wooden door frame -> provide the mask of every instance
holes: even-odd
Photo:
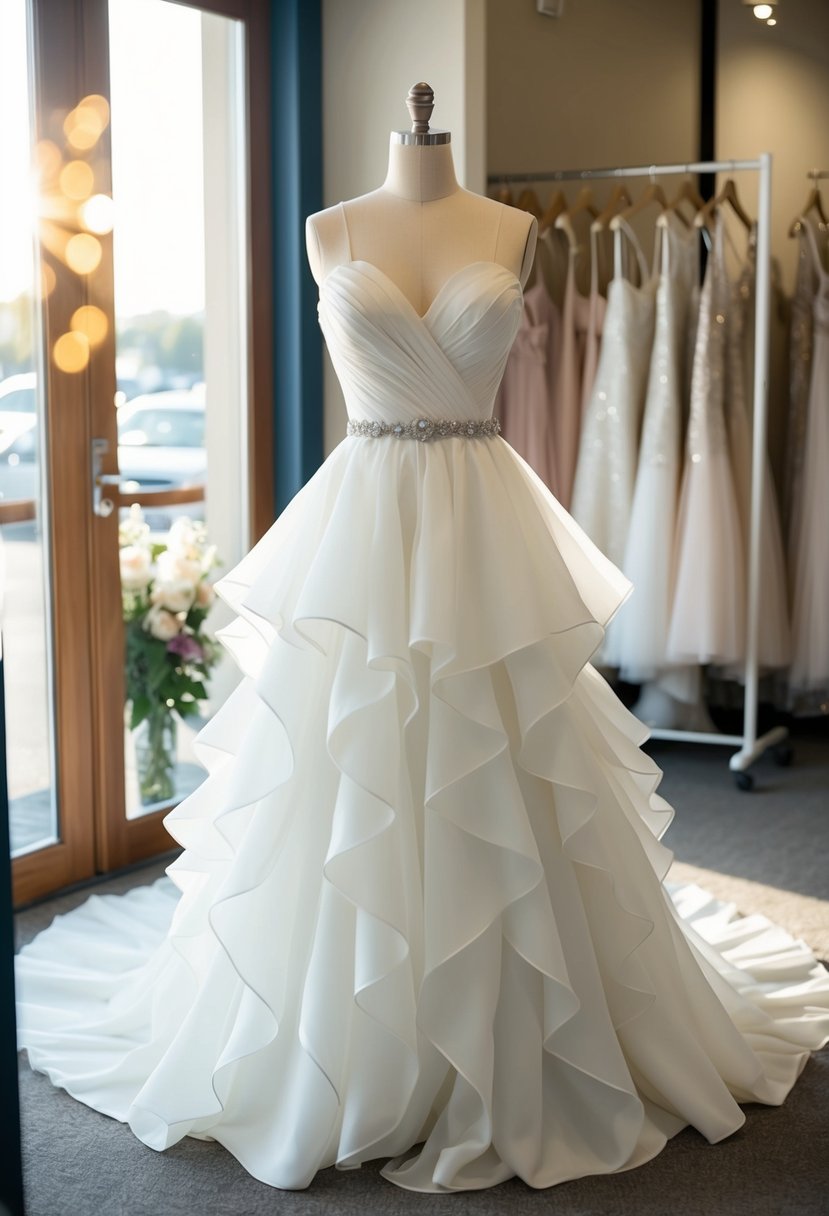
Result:
[[[51,545],[53,604],[61,607],[60,618],[55,612],[55,701],[61,841],[13,860],[15,904],[19,905],[94,874],[116,870],[170,849],[172,841],[162,822],[166,809],[130,820],[125,816],[123,717],[124,695],[124,647],[118,563],[117,512],[105,519],[91,514],[91,440],[93,435],[110,441],[102,472],[117,472],[115,336],[112,326],[83,373],[61,374],[48,357],[54,339],[69,328],[69,318],[78,306],[92,302],[114,318],[112,236],[99,237],[104,252],[98,268],[85,279],[66,273],[43,305],[43,373],[46,392],[49,484],[62,507],[52,520]],[[274,502],[273,345],[270,83],[270,13],[265,0],[185,0],[188,6],[245,22],[248,281],[248,468],[250,533],[256,541],[272,523]],[[109,97],[108,0],[31,0],[37,139],[47,135],[46,116],[61,108],[65,111],[90,93]],[[106,168],[96,179],[96,191],[111,193],[110,131],[108,127],[98,143]],[[69,461],[61,458],[73,420],[82,419],[83,444]],[[94,724],[81,744],[76,738],[80,721]],[[81,547],[83,560],[73,566],[66,556]]]

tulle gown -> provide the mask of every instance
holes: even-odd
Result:
[[[160,882],[122,897],[95,897],[39,935],[18,957],[20,1040],[33,1066],[87,1104],[127,1123],[146,1145],[163,1150],[187,1135],[220,1141],[255,1177],[278,1187],[305,1187],[319,1168],[390,1157],[384,1175],[421,1192],[482,1188],[516,1175],[535,1187],[639,1165],[688,1122],[716,1142],[744,1124],[740,1101],[782,1102],[813,1050],[829,1036],[829,977],[805,946],[757,918],[742,921],[687,888],[670,897],[662,883],[672,856],[659,841],[672,813],[655,792],[660,770],[638,749],[645,733],[588,662],[628,587],[525,464],[486,424],[523,305],[520,282],[497,262],[482,259],[450,276],[423,317],[378,267],[350,258],[325,270],[318,315],[346,397],[353,429],[252,551],[217,586],[237,615],[221,636],[246,677],[197,738],[209,776],[164,822],[184,850]]]

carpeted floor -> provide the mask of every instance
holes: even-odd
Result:
[[[279,1192],[256,1181],[219,1145],[186,1139],[161,1155],[141,1144],[126,1127],[85,1107],[30,1070],[21,1056],[21,1099],[28,1216],[251,1216],[278,1213],[307,1216],[324,1213],[483,1216],[498,1212],[568,1216],[820,1216],[829,1209],[829,1049],[812,1059],[783,1107],[746,1106],[747,1124],[735,1135],[713,1147],[691,1128],[680,1133],[655,1160],[638,1169],[610,1177],[578,1180],[548,1191],[535,1191],[514,1180],[488,1191],[446,1196],[421,1195],[398,1190],[379,1176],[379,1164],[351,1172],[323,1171],[305,1193]],[[699,882],[721,898],[732,899],[743,913],[761,911],[809,943],[824,960],[829,956],[829,753],[825,729],[798,738],[794,767],[782,770],[765,760],[756,767],[757,787],[752,794],[739,793],[727,771],[725,750],[655,743],[650,750],[666,771],[661,790],[678,810],[664,841],[678,856],[670,877]],[[28,909],[17,917],[18,945],[28,940],[53,917],[87,898],[88,888]],[[158,862],[94,888],[115,892],[157,878],[165,864]]]

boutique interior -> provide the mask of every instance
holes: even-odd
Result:
[[[163,717],[154,746],[151,713],[138,713],[129,638],[145,638],[129,596],[139,547],[191,515],[207,528],[187,536],[201,563],[196,629],[227,627],[234,614],[209,591],[212,567],[233,568],[347,434],[345,397],[321,337],[303,230],[306,215],[373,191],[386,179],[390,132],[409,127],[406,96],[417,81],[434,90],[432,129],[448,129],[459,185],[536,217],[538,240],[495,407],[501,434],[632,587],[591,661],[638,720],[675,816],[662,842],[675,855],[670,877],[713,898],[722,924],[739,916],[745,951],[803,942],[819,961],[829,958],[829,210],[829,4],[819,0],[459,0],[217,0],[202,4],[169,0],[14,0],[0,19],[0,55],[29,63],[17,136],[0,134],[1,157],[35,153],[39,175],[37,280],[0,272],[0,531],[5,797],[11,862],[4,886],[3,994],[13,993],[12,955],[66,911],[158,881],[179,851],[161,821],[203,778],[193,737],[240,681],[235,663],[196,633],[211,693],[184,692],[200,712]],[[3,1000],[2,1073],[20,1103],[7,1105],[6,1143],[21,1150],[3,1199],[9,1213],[235,1213],[336,1211],[413,1212],[421,1197],[390,1189],[374,1167],[321,1171],[309,1192],[273,1192],[215,1144],[187,1136],[166,1153],[152,1153],[119,1123],[72,1100],[14,1054],[13,1000]],[[806,1216],[826,1209],[829,1064],[817,1054],[782,1107],[754,1107],[749,1128],[712,1149],[689,1127],[640,1170],[575,1179],[553,1193],[560,1213],[789,1213]],[[445,1202],[468,1213],[548,1211],[551,1195],[511,1179],[493,1192],[470,1190]],[[21,240],[0,208],[0,261],[15,269]],[[54,200],[70,197],[88,210],[76,230]],[[148,427],[182,434],[137,453]],[[132,283],[157,266],[153,290]],[[166,745],[169,773],[151,768]]]

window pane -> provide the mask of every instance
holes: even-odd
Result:
[[[0,155],[3,187],[0,191],[0,564],[8,768],[12,856],[33,850],[58,840],[58,819],[54,783],[49,572],[47,536],[47,505],[42,485],[44,450],[44,413],[37,372],[36,301],[33,218],[35,197],[31,173],[30,86],[27,70],[26,0],[5,0],[0,7]]]
[[[233,565],[248,546],[245,466],[247,401],[246,272],[243,37],[242,23],[163,0],[109,0],[117,388],[119,463],[123,491],[137,496],[149,535],[125,522],[121,542],[145,552],[148,544],[165,544],[176,520],[202,521],[225,566]],[[199,716],[180,716],[176,699],[149,690],[137,731],[126,719],[127,813],[131,818],[180,798],[204,777],[196,761],[190,743],[212,706],[222,701],[238,677],[230,659],[222,659],[209,678],[210,695]],[[193,615],[186,608],[186,588],[159,600],[161,582],[192,571],[185,565],[149,566],[139,552],[127,555],[125,602],[128,658],[128,711],[135,706],[144,673],[162,651],[175,673],[162,689],[183,687]],[[194,492],[186,503],[153,505],[150,494],[172,490]],[[210,634],[226,619],[216,607],[206,623]],[[165,706],[175,725],[175,740],[163,720]],[[156,604],[169,614],[149,616],[154,589]]]

